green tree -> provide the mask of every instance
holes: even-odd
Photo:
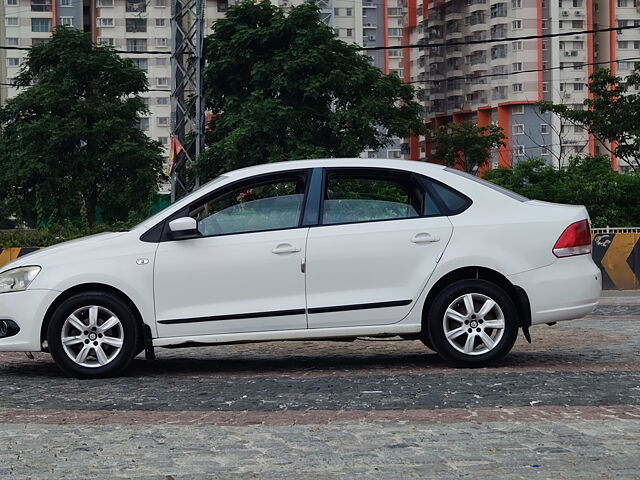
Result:
[[[308,3],[292,8],[286,16],[282,10],[268,2],[245,1],[229,8],[225,18],[215,23],[205,45],[206,66],[204,76],[207,106],[213,113],[207,136],[208,147],[196,163],[196,170],[205,178],[236,168],[269,162],[318,157],[356,156],[366,148],[376,149],[389,144],[393,136],[406,137],[410,131],[423,132],[422,107],[413,100],[415,92],[412,86],[402,82],[396,74],[384,75],[351,45],[336,39],[333,30],[320,21],[318,7]]]
[[[24,89],[0,111],[0,187],[20,219],[32,225],[45,226],[53,223],[94,224],[97,206],[101,209],[105,221],[123,220],[127,217],[146,213],[156,191],[162,163],[161,145],[151,140],[138,128],[140,115],[147,110],[139,93],[147,90],[146,75],[128,59],[121,58],[112,48],[94,45],[87,34],[59,26],[47,43],[33,46],[15,83]]]
[[[574,157],[566,169],[559,170],[547,164],[544,160],[534,159],[520,162],[513,168],[500,168],[487,171],[483,178],[514,191],[528,198],[558,203],[584,205],[589,212],[593,225],[597,227],[612,226],[622,227],[640,225],[640,211],[637,207],[640,202],[640,176],[621,174],[611,170],[609,159],[605,157]]]
[[[461,168],[466,172],[475,175],[482,167],[486,165],[490,157],[492,149],[505,145],[504,139],[506,138],[501,128],[493,123],[487,126],[479,126],[472,122],[451,123],[430,131],[427,135],[436,147],[436,159],[446,165]]]
[[[555,113],[565,121],[579,126],[583,128],[602,142],[604,147],[630,166],[635,171],[640,171],[640,94],[638,90],[640,86],[640,70],[636,70],[625,78],[613,75],[608,69],[598,69],[590,77],[587,86],[591,96],[584,101],[585,109],[574,109],[570,106],[548,102],[539,102],[539,107],[542,112],[550,111]],[[614,141],[614,145],[607,144]]]

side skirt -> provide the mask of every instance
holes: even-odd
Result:
[[[348,337],[390,335],[417,333],[421,332],[421,324],[395,324],[391,325],[310,329],[239,333],[229,333],[223,334],[190,336],[157,338],[153,339],[153,347],[159,347],[178,346],[186,344],[191,345],[207,345],[287,340],[316,340]]]

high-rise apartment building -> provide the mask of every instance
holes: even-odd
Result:
[[[407,12],[406,36],[410,44],[425,43],[425,48],[405,49],[405,55],[410,55],[411,75],[405,78],[418,83],[423,90],[422,96],[427,124],[434,127],[452,122],[473,121],[481,125],[496,123],[503,128],[507,136],[506,146],[499,149],[493,160],[493,165],[512,165],[523,159],[535,157],[548,159],[551,164],[564,165],[570,157],[578,153],[605,153],[605,149],[579,127],[562,123],[557,116],[540,112],[534,104],[542,99],[581,108],[588,92],[585,85],[597,62],[619,74],[630,73],[634,63],[626,60],[640,45],[640,29],[592,34],[580,33],[586,30],[619,26],[640,25],[639,0],[439,0],[410,0]],[[422,138],[412,138],[411,143],[411,158],[427,160],[431,158],[431,146]],[[545,35],[563,34],[546,38],[518,38]],[[416,1],[414,10],[411,1]]]
[[[150,113],[141,119],[140,128],[153,138],[168,146],[171,125],[170,104],[171,69],[170,64],[171,36],[170,20],[171,0],[1,0],[1,7],[0,45],[26,48],[47,40],[55,26],[64,25],[90,32],[94,41],[126,52],[121,55],[130,58],[147,73],[150,91],[144,94]],[[400,45],[403,33],[403,19],[402,0],[368,0],[355,2],[351,0],[316,0],[323,21],[333,28],[340,40],[366,46],[379,46]],[[28,50],[0,50],[0,83],[12,83]],[[387,73],[393,72],[403,76],[402,53],[399,49],[370,52],[373,63]],[[216,21],[224,17],[228,8],[235,0],[205,0],[205,35]],[[401,158],[400,138],[390,149],[378,152],[364,152],[364,156]],[[0,103],[16,94],[17,89],[0,84]],[[272,0],[274,4],[286,9],[299,4],[305,0]]]

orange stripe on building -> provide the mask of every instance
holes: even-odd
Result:
[[[497,109],[498,119],[498,126],[502,128],[506,135],[506,139],[504,141],[504,145],[498,148],[498,165],[502,167],[511,167],[510,146],[510,107],[500,104]]]
[[[385,47],[389,46],[388,37],[388,15],[387,0],[383,0],[382,4],[383,12],[383,46]],[[383,50],[383,70],[384,74],[389,74],[389,63],[388,50]]]

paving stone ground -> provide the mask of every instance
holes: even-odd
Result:
[[[0,478],[64,479],[103,478],[186,479],[214,478],[301,479],[399,478],[478,479],[640,479],[640,292],[607,293],[597,311],[586,319],[532,328],[532,346],[520,339],[511,355],[499,366],[475,370],[450,368],[419,342],[368,339],[351,342],[281,342],[169,350],[158,349],[155,363],[136,359],[127,375],[118,379],[82,381],[63,377],[45,353],[30,361],[24,354],[0,353]]]

